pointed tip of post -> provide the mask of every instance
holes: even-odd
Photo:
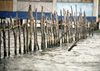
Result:
[[[31,1],[29,4],[31,5]]]

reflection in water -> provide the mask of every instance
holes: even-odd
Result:
[[[73,50],[69,52],[67,51],[68,49],[72,44],[73,43],[68,44],[70,43],[65,43],[60,45],[60,47],[48,48],[47,48],[45,52],[39,51],[35,52],[37,53],[32,54],[28,53],[30,54],[23,54],[15,56],[14,55],[14,51],[13,53],[14,47],[13,49],[14,44],[13,46],[13,41],[11,41],[12,44],[11,49],[11,54],[10,58],[8,58],[0,60],[0,71],[100,71],[100,34],[100,30],[97,31],[96,30],[93,37],[91,36],[86,39],[84,39],[80,40],[77,44],[77,46],[76,46],[72,49]],[[39,40],[41,36],[38,36],[38,39],[39,43],[40,43],[41,43],[41,40]],[[11,34],[12,38],[11,39],[13,40],[13,35],[11,31],[12,36]],[[40,32],[38,32],[38,35],[40,35]],[[3,52],[2,50],[2,54],[3,56]],[[39,44],[39,46],[41,45]],[[2,49],[3,51],[3,48]]]

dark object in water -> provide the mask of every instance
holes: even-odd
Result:
[[[71,51],[74,46],[78,46],[77,45],[76,43],[80,40],[79,39],[76,41],[75,42],[68,50],[69,51]]]

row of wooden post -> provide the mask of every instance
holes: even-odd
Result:
[[[85,12],[84,11],[84,16],[82,19],[82,12],[80,12],[79,16],[79,20],[78,22],[77,11],[77,5],[76,8],[76,12],[74,17],[73,14],[73,10],[71,6],[71,13],[69,13],[68,9],[66,13],[65,9],[63,9],[64,18],[62,18],[62,10],[60,10],[61,18],[61,22],[59,25],[58,15],[56,11],[55,12],[53,15],[51,12],[51,16],[50,19],[46,17],[45,18],[45,14],[43,12],[43,7],[42,5],[41,14],[41,20],[40,18],[41,22],[40,24],[41,26],[41,49],[43,50],[47,49],[45,48],[51,48],[56,46],[60,46],[60,41],[61,39],[62,43],[67,43],[67,42],[71,43],[75,38],[75,41],[81,39],[86,38],[87,36],[88,31],[90,36],[91,32],[93,36],[94,22],[92,18],[89,27],[88,26],[88,21],[87,21]],[[3,23],[3,29],[1,28],[2,24],[0,24],[0,57],[1,59],[1,44],[3,43],[4,51],[4,59],[7,55],[6,42],[6,34],[5,36],[6,32],[4,31],[8,30],[8,56],[10,56],[10,30],[12,29],[14,37],[14,52],[16,56],[18,52],[17,51],[18,48],[16,47],[19,47],[19,54],[22,54],[22,48],[21,27],[23,31],[23,47],[24,53],[32,52],[32,49],[33,49],[34,53],[35,52],[40,49],[39,48],[37,37],[37,9],[35,9],[35,19],[33,16],[31,5],[31,3],[30,3],[27,16],[25,24],[21,25],[20,20],[19,18],[18,20],[18,15],[16,12],[16,22],[15,20],[16,25],[15,26],[13,22],[12,21],[12,17],[10,16],[10,23],[9,22],[9,21],[7,21],[8,25],[8,29],[5,28],[5,20]],[[31,17],[30,20],[30,37],[29,34],[28,25],[29,13]],[[33,42],[32,38],[32,34],[34,31],[34,47],[32,48],[32,44]],[[17,37],[19,37],[19,46],[17,46]],[[59,26],[61,26],[61,35],[60,37]],[[1,31],[3,34],[3,42],[1,40],[2,39],[1,36]],[[72,23],[72,19],[74,20],[74,24],[73,24]],[[46,37],[47,39],[47,47],[46,46]],[[12,27],[10,27],[10,24],[11,22]],[[74,25],[74,32],[73,30],[73,26]],[[17,35],[18,33],[19,31],[19,36]],[[69,21],[69,17],[70,15],[70,19]],[[31,37],[30,38],[30,39],[27,38]],[[54,17],[55,15],[55,19]],[[46,18],[46,20],[44,19]],[[67,22],[66,20],[67,18]]]

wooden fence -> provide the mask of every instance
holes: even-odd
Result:
[[[73,14],[73,10],[71,6],[71,14],[67,9],[67,12],[64,8],[63,10],[64,18],[62,18],[62,10],[60,10],[61,16],[61,22],[59,23],[58,19],[58,15],[56,11],[53,13],[55,13],[55,21],[54,18],[54,14],[52,13],[51,12],[51,17],[49,20],[46,16],[46,20],[45,18],[45,14],[43,12],[43,8],[42,6],[41,13],[42,11],[41,16],[41,20],[40,18],[41,24],[40,22],[41,27],[41,50],[46,51],[44,50],[47,48],[51,48],[57,46],[55,47],[60,46],[60,43],[71,43],[72,41],[76,41],[80,39],[84,39],[87,38],[88,34],[90,37],[91,33],[93,37],[93,33],[95,25],[93,20],[92,18],[90,24],[88,24],[88,20],[87,22],[85,11],[84,13],[84,17],[82,17],[82,12],[80,12],[79,17],[79,18],[78,20],[77,13],[77,5],[76,7],[76,11],[74,16]],[[19,54],[17,53],[22,54],[22,45],[24,45],[23,50],[24,50],[24,54],[30,52],[37,52],[35,51],[40,50],[39,48],[40,48],[38,43],[37,36],[37,9],[35,9],[35,17],[34,19],[31,6],[31,2],[29,5],[28,13],[27,16],[26,21],[25,23],[21,25],[20,20],[19,18],[18,20],[18,15],[16,12],[16,20],[13,24],[12,18],[10,15],[10,21],[11,22],[7,21],[8,25],[8,28],[5,28],[5,20],[1,25],[0,23],[0,60],[1,58],[1,44],[3,44],[4,52],[3,50],[4,54],[4,58],[8,56],[6,55],[10,56],[10,44],[11,46],[10,41],[11,43],[10,36],[10,30],[13,30],[14,40],[14,53],[15,55]],[[34,46],[32,51],[32,42],[33,44],[32,39],[33,35],[32,34],[34,31]],[[7,52],[6,45],[7,47],[6,41],[6,37],[8,36],[8,54]],[[22,36],[21,31],[21,27],[23,30],[23,44],[21,43],[22,41],[21,34]],[[28,23],[30,23],[30,35],[28,34],[29,32],[28,27]],[[28,22],[29,17],[29,13],[31,15],[30,22]],[[18,41],[17,36],[19,39],[19,46],[17,46],[18,43],[16,42]],[[3,42],[1,42],[2,37],[1,35],[3,35]],[[72,23],[72,18],[74,19],[74,23]],[[8,31],[8,35],[5,35],[7,33],[4,31]],[[18,48],[19,47],[19,52],[17,52]],[[59,29],[61,29],[61,34],[59,30]],[[27,39],[30,37],[30,40]],[[70,19],[69,21],[69,17],[70,15]],[[47,39],[47,43],[46,45],[46,41]],[[10,26],[11,23],[11,28]],[[74,25],[74,30],[73,28]],[[15,29],[17,28],[18,30]],[[67,22],[66,20],[67,18]],[[15,22],[15,26],[14,24]],[[60,27],[62,28],[59,28]],[[47,44],[47,47],[46,46]]]

